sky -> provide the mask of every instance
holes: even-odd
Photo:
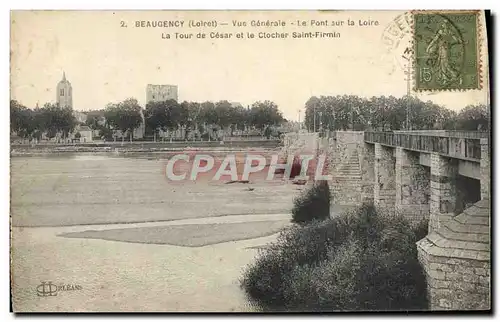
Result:
[[[351,94],[367,97],[385,95],[404,96],[407,92],[405,60],[401,58],[411,39],[410,26],[403,27],[398,45],[388,45],[387,37],[395,40],[394,21],[405,12],[391,11],[285,11],[279,12],[183,11],[15,11],[11,15],[11,97],[30,107],[56,101],[56,87],[64,71],[73,88],[73,108],[81,111],[104,108],[106,104],[134,97],[145,106],[146,84],[169,84],[178,86],[180,101],[213,101],[224,100],[249,105],[258,100],[270,100],[276,102],[286,118],[296,120],[310,96]],[[488,91],[484,89],[464,92],[411,93],[423,100],[430,100],[457,111],[469,104],[487,103]],[[253,32],[258,37],[259,32],[289,32],[289,39],[239,39],[234,35],[239,32]],[[184,27],[150,28],[135,28],[135,21],[159,21],[184,21]],[[339,38],[291,39],[291,32],[339,32]],[[252,21],[285,21],[286,27],[258,27],[250,25]],[[218,27],[188,27],[189,20],[210,22],[217,21]],[[210,39],[210,32],[233,33],[232,39]],[[193,39],[175,39],[175,32],[193,35]],[[312,20],[329,22],[329,26],[310,26]],[[247,27],[232,27],[233,20],[247,23]],[[486,44],[483,40],[483,62],[487,67]],[[359,26],[359,21],[378,21],[370,26]],[[207,39],[196,39],[197,32],[207,33]],[[344,21],[343,26],[330,26],[335,21]],[[172,35],[172,39],[161,39],[166,32]],[[302,27],[297,26],[298,21],[304,21],[308,26]],[[347,19],[354,21],[356,26],[347,26]]]

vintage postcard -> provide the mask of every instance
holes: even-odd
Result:
[[[456,11],[109,11],[11,11],[10,74],[11,308],[16,313],[45,312],[317,312],[491,310],[490,233],[490,153],[489,12],[478,10]]]

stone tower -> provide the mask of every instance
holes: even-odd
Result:
[[[58,83],[57,88],[56,99],[56,103],[61,107],[68,107],[73,108],[72,101],[72,87],[70,82],[66,79],[65,72],[63,72],[63,76],[62,80]]]
[[[178,87],[175,85],[158,85],[148,84],[146,90],[146,103],[153,102],[158,102],[165,101],[171,99],[178,101]]]

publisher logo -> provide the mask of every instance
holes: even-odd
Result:
[[[39,285],[36,288],[36,292],[38,296],[42,297],[57,296],[60,292],[69,291],[73,291],[82,290],[82,286],[77,284],[62,284],[62,283],[58,285],[50,281],[48,282],[43,282]]]

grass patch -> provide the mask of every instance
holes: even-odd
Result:
[[[241,279],[241,285],[251,302],[266,311],[319,311],[394,310],[425,310],[427,305],[425,276],[417,258],[416,243],[426,231],[424,222],[419,229],[414,229],[404,218],[377,214],[372,206],[364,206],[354,211],[334,218],[323,220],[314,220],[306,225],[290,227],[280,233],[278,240],[268,248],[260,252],[255,261],[247,267]]]

